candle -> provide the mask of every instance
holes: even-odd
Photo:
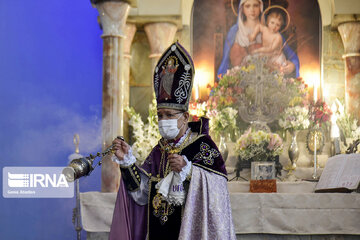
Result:
[[[316,179],[317,177],[317,132],[315,132],[314,135],[314,166],[313,179]]]
[[[337,117],[338,119],[336,112],[337,114],[337,107],[335,102],[334,102],[331,107],[331,111],[334,113],[331,116],[331,129],[330,134],[331,138],[336,138],[340,137],[340,131],[338,126],[337,125]]]
[[[200,93],[199,84],[200,83],[196,82],[195,93],[195,98],[196,102],[200,97]]]
[[[213,85],[214,84],[214,80],[212,66],[211,68],[208,64],[202,63],[198,64],[194,64],[198,67],[196,67],[196,71],[194,83],[194,88],[195,96],[196,100],[200,100],[201,98],[205,98],[201,100],[205,100],[208,96],[208,91],[210,91],[207,86],[210,85],[208,84]]]
[[[314,80],[314,84],[313,91],[314,102],[318,101],[317,100],[317,85],[316,80]]]

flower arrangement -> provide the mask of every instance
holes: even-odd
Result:
[[[360,139],[360,127],[358,127],[353,131],[352,132],[351,137],[355,139]],[[359,150],[360,152],[360,149]]]
[[[231,108],[242,112],[235,118],[236,122],[231,124],[238,129],[245,130],[248,126],[248,121],[254,121],[260,116],[266,116],[269,122],[273,121],[279,118],[281,113],[286,109],[287,111],[283,114],[282,119],[281,127],[289,129],[304,129],[308,128],[310,123],[306,112],[306,108],[302,108],[298,114],[296,111],[299,105],[306,107],[309,96],[308,85],[300,78],[287,78],[282,74],[267,65],[267,59],[260,57],[252,57],[247,60],[246,65],[236,66],[230,69],[223,75],[219,76],[219,81],[215,83],[213,87],[209,86],[211,89],[209,98],[207,102],[207,107],[209,110],[207,114],[211,121],[211,130],[219,134],[229,123],[221,117],[223,109]],[[255,108],[258,114],[252,113]],[[295,117],[297,121],[290,120]],[[268,112],[264,109],[270,109]],[[289,108],[294,107],[294,109]]]
[[[344,112],[343,114],[340,114],[336,122],[338,122],[337,123],[339,127],[342,131],[346,139],[347,138],[356,138],[357,132],[356,134],[357,128],[357,120],[352,116],[348,113]]]
[[[313,100],[309,106],[309,116],[310,120],[315,124],[313,125],[319,125],[321,128],[321,125],[329,121],[332,114],[332,112],[331,110],[326,103],[320,99],[318,99],[315,103]]]
[[[214,132],[217,136],[218,136],[223,133],[230,133],[237,130],[236,122],[237,110],[231,107],[227,107],[220,110],[212,110],[207,112],[207,117],[209,117],[210,121],[209,125],[210,127],[210,131]]]
[[[297,106],[293,106],[295,107],[289,107],[284,110],[280,117],[279,122],[280,127],[281,127],[285,130],[301,130],[306,129],[308,128],[310,124],[309,117],[309,112],[307,108],[305,107]]]
[[[304,82],[302,78],[298,77],[300,78],[285,78],[282,87],[286,89],[289,93],[290,99],[288,106],[293,107],[299,105],[305,106],[308,105],[309,92],[308,85]]]
[[[244,91],[244,89],[240,87],[239,82],[243,77],[243,74],[252,71],[254,71],[255,67],[254,65],[250,65],[246,66],[237,66],[233,68],[228,70],[226,74],[222,76],[219,76],[219,81],[215,83],[212,88],[209,84],[207,87],[211,89],[209,98],[207,102],[207,107],[211,110],[215,109],[220,110],[227,107],[234,107],[237,103],[239,94],[240,96]]]
[[[146,158],[150,153],[152,149],[158,142],[161,137],[158,128],[158,124],[156,104],[156,100],[155,97],[150,105],[149,103],[149,114],[147,119],[147,123],[143,122],[139,113],[136,113],[134,109],[129,107],[124,110],[130,115],[129,125],[132,127],[132,135],[134,142],[132,146],[133,153],[139,163],[144,162]]]
[[[189,113],[191,117],[192,121],[198,121],[200,117],[206,116],[207,109],[206,108],[207,104],[206,102],[202,102],[202,103],[198,101],[191,101],[189,104]]]
[[[332,119],[333,117],[336,121],[336,123],[341,130],[344,135],[345,138],[358,138],[357,135],[358,135],[356,132],[358,127],[357,124],[357,119],[356,119],[350,114],[345,111],[345,108],[341,102],[337,99],[335,99],[335,101],[332,106],[331,109],[333,113]]]
[[[265,132],[260,130],[259,131],[255,131],[250,128],[237,140],[235,150],[239,155],[241,159],[246,160],[254,159],[258,161],[265,161],[269,159],[274,159],[274,157],[280,155],[283,149],[283,142],[281,138],[278,134]]]
[[[306,106],[308,97],[308,87],[301,78],[285,78],[283,74],[275,71],[266,64],[266,58],[258,57],[253,57],[248,59],[245,65],[241,66],[237,66],[230,69],[223,75],[219,77],[219,81],[215,83],[211,89],[207,107],[211,110],[215,110],[219,111],[227,107],[237,108],[239,105],[249,109],[262,109],[259,104],[264,105],[268,108],[274,109],[280,113],[288,106],[293,107],[301,104]],[[251,119],[247,116],[240,116],[242,118]],[[279,117],[274,115],[273,118]],[[277,104],[271,104],[275,102]]]

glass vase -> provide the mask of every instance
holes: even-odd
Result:
[[[218,147],[224,161],[225,163],[227,159],[229,153],[227,144],[226,143],[226,137],[222,135],[220,135],[220,142]]]
[[[291,138],[291,142],[289,146],[288,151],[289,158],[291,162],[291,168],[294,169],[296,168],[296,164],[299,157],[299,150],[297,141],[297,137],[298,131],[296,130],[291,130],[290,132]]]

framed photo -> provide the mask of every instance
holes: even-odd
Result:
[[[264,180],[275,179],[275,170],[276,172],[275,166],[275,162],[252,162],[251,165],[251,179],[254,180]]]

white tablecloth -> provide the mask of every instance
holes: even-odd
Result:
[[[256,193],[232,193],[230,197],[233,213],[233,220],[237,234],[254,233],[289,234],[300,234],[304,235],[311,234],[360,234],[360,194],[321,193],[323,194],[307,193],[270,193],[266,194]]]
[[[112,193],[90,192],[86,192],[84,193],[80,193],[81,215],[82,224],[84,229],[88,232],[109,232],[111,224],[117,193]]]
[[[249,186],[249,182],[229,182],[230,197],[236,234],[260,233],[281,234],[301,234],[305,235],[324,234],[345,234],[360,235],[360,194],[322,193],[312,193],[316,183],[303,182],[295,183],[278,183],[278,193],[248,193]],[[115,200],[117,193],[81,192],[81,210],[83,227],[86,231],[93,232],[108,232],[110,228]]]

